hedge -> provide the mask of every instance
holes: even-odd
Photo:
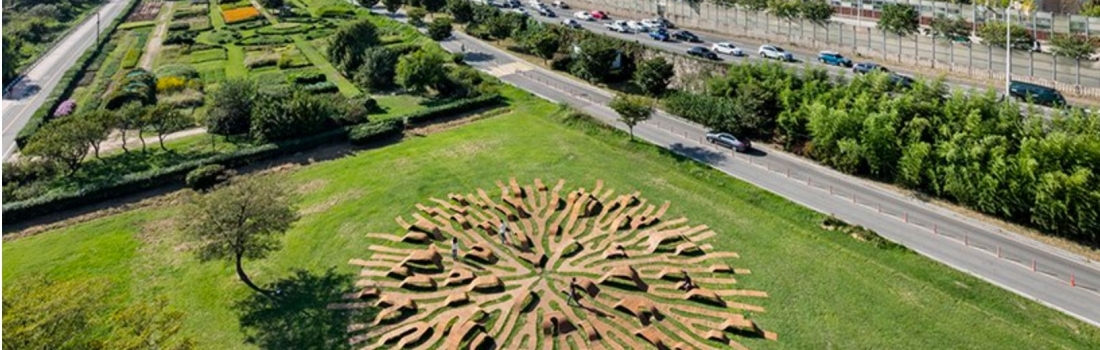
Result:
[[[100,41],[78,58],[73,66],[63,74],[57,85],[44,102],[35,112],[16,136],[16,143],[20,148],[25,147],[27,142],[47,120],[50,113],[56,109],[58,105],[76,89],[80,80],[76,77],[81,74],[95,61],[95,57],[102,53],[118,28],[132,12],[140,1],[131,0],[127,6],[110,24],[105,34],[100,37]]]
[[[46,214],[67,210],[134,193],[168,185],[179,185],[189,173],[200,167],[218,163],[228,168],[234,168],[288,154],[305,151],[326,144],[346,140],[360,144],[396,135],[410,122],[421,123],[487,106],[500,101],[500,95],[488,95],[477,98],[459,101],[409,114],[402,118],[338,128],[315,135],[243,149],[202,159],[187,161],[173,166],[125,175],[114,181],[89,185],[69,193],[55,193],[22,201],[4,204],[1,211],[6,223],[16,223]]]
[[[121,64],[122,69],[131,69],[137,66],[141,56],[142,52],[142,48],[130,48],[126,52]]]
[[[296,84],[304,85],[317,83],[326,81],[327,77],[323,73],[316,71],[311,71],[305,72],[291,74],[287,76],[288,82]]]
[[[185,180],[186,187],[196,190],[205,190],[211,188],[223,180],[226,173],[226,169],[223,165],[217,164],[207,164],[199,167],[187,173]]]
[[[338,87],[335,83],[328,81],[324,81],[316,83],[301,86],[301,89],[308,92],[316,94],[325,93],[329,93],[338,92]]]

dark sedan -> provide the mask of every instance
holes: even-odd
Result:
[[[715,52],[710,50],[707,48],[699,46],[695,46],[687,50],[687,54],[693,56],[700,57],[712,60],[720,60],[719,56]]]
[[[853,66],[852,72],[858,74],[865,74],[875,72],[889,73],[890,70],[882,66],[875,63],[863,62],[862,63],[858,63]]]
[[[740,139],[728,133],[718,132],[711,132],[706,134],[706,138],[708,142],[740,152],[745,152],[752,149],[751,141]]]
[[[703,41],[699,37],[692,33],[688,31],[678,31],[672,34],[672,38],[677,40],[695,43],[700,43]]]

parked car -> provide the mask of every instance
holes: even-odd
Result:
[[[889,73],[890,70],[882,66],[875,63],[867,62],[856,63],[852,68],[852,72],[858,74],[865,74],[873,72],[878,72]]]
[[[713,60],[718,60],[720,59],[717,53],[706,48],[701,46],[695,46],[687,50],[687,54],[693,56],[700,57]]]
[[[553,4],[554,7],[557,7],[563,9],[568,9],[570,8],[569,5],[562,1],[554,1]]]
[[[744,55],[742,50],[731,43],[727,42],[721,42],[712,44],[711,50],[712,50],[720,54],[726,54],[740,57]]]
[[[654,19],[644,19],[640,22],[644,25],[650,28],[665,28],[665,26],[660,22]]]
[[[672,37],[677,40],[695,43],[700,43],[703,41],[694,34],[688,31],[684,30],[682,31],[678,31],[672,34]]]
[[[623,33],[632,33],[632,31],[625,23],[625,21],[616,21],[612,23],[605,24],[604,27],[611,31]]]
[[[592,21],[596,19],[588,12],[583,11],[579,11],[574,14],[574,18],[586,21]]]
[[[538,11],[539,15],[546,17],[552,18],[557,17],[556,13],[546,8],[540,8],[536,11]]]
[[[1015,81],[1011,81],[1009,88],[1009,96],[1022,100],[1030,100],[1032,103],[1049,106],[1062,106],[1066,104],[1065,100],[1062,94],[1056,90],[1052,88],[1040,85],[1030,83]]]
[[[610,17],[606,12],[598,10],[594,10],[590,12],[590,13],[592,17],[598,20],[601,20],[610,19]]]
[[[708,142],[740,152],[746,152],[752,149],[751,142],[747,140],[738,139],[738,138],[728,133],[720,132],[711,132],[706,134],[706,138]]]
[[[910,88],[915,81],[911,77],[894,73],[891,73],[889,77],[890,82],[900,87],[905,89]]]
[[[670,36],[666,29],[657,29],[650,32],[649,31],[649,35],[652,39],[660,41],[668,41],[670,38]]]
[[[818,53],[818,61],[824,64],[839,66],[844,67],[852,67],[853,64],[852,61],[847,58],[836,52],[830,51],[822,51]]]
[[[582,27],[580,23],[574,19],[565,19],[563,20],[562,21],[562,25],[572,28],[577,29],[581,29]]]
[[[772,45],[763,45],[759,47],[758,52],[759,55],[764,58],[775,59],[790,62],[794,60],[793,55],[780,47]]]
[[[629,28],[633,31],[640,32],[646,32],[650,31],[651,28],[639,22],[631,20],[632,21],[629,21],[625,22],[627,27]]]
[[[659,26],[670,29],[674,29],[676,28],[674,24],[665,18],[661,17],[656,17],[658,18],[653,19]]]

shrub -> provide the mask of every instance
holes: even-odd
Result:
[[[304,72],[291,74],[287,76],[288,81],[294,84],[304,85],[317,83],[326,81],[327,77],[323,73],[315,71]]]
[[[289,96],[282,94],[260,94],[251,115],[251,125],[250,134],[253,139],[259,141],[277,141],[314,134],[326,129],[332,125],[331,117],[338,115],[338,108],[331,98],[312,95],[306,92],[298,91]]]
[[[230,176],[225,167],[219,164],[210,164],[196,168],[186,174],[185,181],[186,186],[195,190],[207,190],[224,181]]]
[[[121,66],[124,69],[131,69],[137,66],[138,62],[140,59],[142,52],[141,48],[131,48],[126,52],[122,61]]]
[[[189,30],[191,27],[190,23],[186,22],[173,22],[168,26],[168,30],[169,32],[180,31]]]
[[[61,117],[69,115],[75,110],[76,106],[76,102],[71,98],[66,100],[59,104],[53,115],[55,117]]]
[[[158,103],[168,104],[176,108],[188,108],[201,106],[205,103],[204,94],[194,89],[187,89],[165,96],[158,97]]]
[[[165,45],[193,45],[195,42],[195,38],[197,34],[193,32],[188,31],[186,32],[176,32],[168,33],[167,37],[161,42]]]
[[[251,46],[263,46],[276,45],[287,44],[293,42],[292,38],[284,36],[254,36],[239,41],[238,43],[242,45]]]
[[[379,105],[375,99],[368,97],[363,97],[350,100],[343,104],[343,111],[333,118],[339,125],[352,125],[361,124],[369,121],[369,115],[379,110]]]
[[[195,17],[206,16],[207,12],[206,10],[195,8],[188,8],[186,9],[180,9],[176,10],[173,14],[173,19],[183,19]]]
[[[362,124],[352,128],[348,133],[348,138],[350,142],[357,144],[363,144],[383,139],[387,137],[395,136],[401,133],[403,126],[399,120],[387,120],[385,121]]]
[[[158,67],[155,71],[155,75],[158,77],[179,77],[187,80],[198,79],[200,76],[197,70],[193,66],[182,64],[172,64]]]
[[[397,44],[388,45],[384,46],[398,56],[403,56],[412,53],[421,49],[423,44],[413,43],[400,43]]]
[[[339,91],[338,87],[335,83],[328,81],[321,82],[305,85],[301,87],[304,91],[316,94],[325,93],[331,93]]]
[[[157,79],[156,89],[158,93],[169,93],[179,91],[185,88],[187,80],[181,77],[173,76],[165,76]]]
[[[445,18],[436,18],[428,27],[428,34],[430,38],[436,41],[441,41],[451,37],[452,35],[452,20]]]
[[[281,23],[271,26],[263,27],[256,30],[256,33],[266,35],[287,35],[303,33],[308,31],[314,27],[310,25],[304,25],[296,23]]]
[[[425,25],[424,24],[423,18],[427,16],[427,12],[425,9],[418,7],[414,7],[407,10],[406,13],[409,19],[408,24],[418,27]]]
[[[500,96],[493,94],[470,99],[466,99],[442,105],[411,113],[404,117],[404,124],[409,125],[413,125],[432,121],[440,117],[451,116],[490,106],[500,102]]]

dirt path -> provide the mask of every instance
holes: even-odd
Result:
[[[172,19],[172,12],[175,2],[165,2],[161,9],[156,28],[149,39],[143,55],[139,62],[139,67],[148,71],[152,71],[154,59],[157,57],[162,46],[162,42],[167,31],[167,28]]]
[[[115,151],[121,150],[122,142],[121,134],[117,130],[112,132],[108,139],[101,143],[100,150],[100,155],[104,156]],[[194,128],[179,131],[166,135],[164,141],[169,141],[181,138],[206,133],[206,128]],[[128,150],[141,150],[141,141],[136,132],[127,132],[126,143]],[[159,147],[159,143],[158,138],[154,135],[147,135],[145,139],[147,146],[151,148],[155,147]]]

